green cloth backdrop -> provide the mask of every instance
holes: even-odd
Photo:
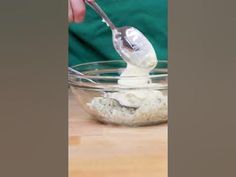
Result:
[[[157,55],[158,60],[167,60],[168,56],[167,45],[167,0],[95,0],[103,9],[114,23],[117,27],[126,26],[132,26],[140,30],[150,41],[154,47]],[[107,60],[121,59],[114,49],[112,42],[112,35],[110,29],[102,22],[100,17],[88,6],[86,6],[86,14],[85,18],[83,22],[78,24],[73,23],[69,24],[69,58],[68,62],[69,66],[72,66],[86,62],[98,61]]]

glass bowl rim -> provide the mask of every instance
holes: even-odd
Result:
[[[151,78],[167,77],[168,75],[168,67],[166,68],[155,68],[153,69],[163,70],[163,69],[167,70],[165,74],[155,74],[147,76],[98,76],[84,75],[77,75],[75,76],[79,79],[109,79],[107,80],[114,79],[130,78],[143,79],[148,78],[153,79]],[[74,69],[78,67],[87,66],[95,64],[100,64],[115,63],[119,62],[120,63],[124,63],[125,65],[125,61],[121,60],[111,60],[107,61],[104,61],[88,62],[80,64],[78,64],[70,67]],[[163,63],[168,65],[168,61],[159,60],[158,63]]]

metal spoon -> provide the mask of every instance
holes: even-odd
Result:
[[[94,0],[85,0],[86,3],[95,10],[95,11],[103,20],[110,28],[112,32],[113,43],[114,47],[118,53],[126,62],[136,66],[144,68],[153,69],[157,63],[155,52],[151,44],[148,40],[140,31],[133,27],[128,26],[120,27],[119,28],[114,25],[105,13],[100,7]],[[144,62],[148,59],[153,61],[149,62]],[[149,53],[150,54],[151,52],[152,56],[150,57]]]
[[[72,82],[71,78],[69,77],[76,76],[83,76],[84,74],[70,67],[68,67],[69,80]],[[85,78],[85,80],[87,80],[92,83],[94,84],[98,84],[96,82],[88,78]]]

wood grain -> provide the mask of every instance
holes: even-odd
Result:
[[[104,125],[90,119],[87,113],[82,110],[76,100],[70,93],[69,96],[69,177],[167,177],[167,124],[157,125],[157,126],[133,128]]]

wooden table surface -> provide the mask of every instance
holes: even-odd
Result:
[[[158,125],[156,126],[136,128],[121,127],[104,125],[90,119],[88,115],[82,110],[73,96],[69,93],[69,177],[167,177],[167,124]]]

